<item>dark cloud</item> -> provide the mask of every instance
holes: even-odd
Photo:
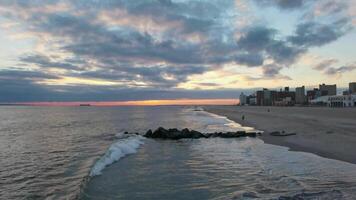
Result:
[[[301,47],[291,45],[284,41],[274,41],[266,49],[271,58],[277,63],[286,64],[291,64],[295,62],[300,55],[306,52],[306,49],[305,49]]]
[[[68,75],[78,77],[100,79],[115,81],[126,84],[126,86],[133,86],[131,87],[140,86],[145,86],[145,84],[138,84],[133,82],[142,82],[147,84],[151,87],[166,88],[176,87],[180,83],[185,82],[190,75],[202,74],[203,73],[210,70],[209,67],[199,66],[182,66],[178,67],[174,66],[155,66],[137,67],[121,65],[115,68],[109,69],[104,69],[93,71],[74,72]]]
[[[326,69],[325,73],[328,75],[335,75],[342,74],[348,72],[352,72],[350,71],[356,70],[356,64],[351,64],[353,65],[347,65],[335,68],[330,68]]]
[[[0,79],[3,80],[35,80],[42,79],[58,79],[58,77],[54,75],[53,75],[38,71],[33,71],[17,70],[12,70],[9,69],[5,70],[0,70]]]
[[[279,72],[283,67],[278,65],[272,64],[268,64],[270,65],[264,65],[263,68],[263,74],[267,77],[274,77],[279,74]]]
[[[198,32],[203,32],[210,31],[211,27],[219,25],[217,21],[221,16],[228,8],[228,6],[233,6],[233,2],[228,0],[221,0],[217,1],[215,0],[203,2],[189,1],[175,2],[168,0],[149,1],[143,0],[138,0],[133,3],[129,0],[122,1],[120,6],[124,7],[130,14],[142,16],[151,18],[157,22],[181,22],[183,25],[183,31],[187,33]]]
[[[237,45],[240,51],[245,52],[244,54],[240,54],[236,59],[236,62],[250,66],[262,66],[265,59],[272,59],[275,64],[268,67],[269,72],[274,68],[271,66],[280,66],[286,64],[291,64],[295,62],[295,60],[307,50],[302,47],[296,46],[292,44],[285,40],[277,38],[276,35],[278,32],[274,29],[269,28],[262,26],[258,26],[256,27],[252,27],[246,31],[246,33],[237,41]],[[278,72],[281,70],[277,69],[274,71]]]
[[[262,26],[255,26],[248,29],[248,30],[238,41],[237,43],[239,48],[243,50],[245,50],[249,52],[257,52],[265,50],[274,40],[275,34],[278,32],[274,29],[269,28]]]
[[[19,60],[24,63],[29,64],[35,64],[40,67],[47,68],[56,68],[74,70],[79,70],[80,68],[70,63],[62,62],[58,62],[50,61],[52,60],[48,57],[43,55],[38,54],[34,54],[32,55],[26,55],[20,58]]]
[[[339,61],[335,59],[327,59],[329,60],[325,60],[321,62],[317,65],[312,68],[316,70],[322,71],[326,69],[331,67],[332,65],[337,63]]]
[[[290,10],[290,9],[294,9],[301,8],[306,2],[306,0],[255,0],[255,3],[262,6],[277,6],[278,8]]]
[[[0,70],[0,102],[24,101],[29,101],[38,97],[46,95],[51,95],[52,91],[39,84],[34,83],[39,80],[50,79],[58,79],[58,77],[56,76],[37,71],[13,70]]]
[[[253,89],[236,89],[232,90],[227,89],[209,90],[191,90],[169,89],[145,88],[132,88],[113,86],[98,86],[82,85],[60,86],[53,86],[50,88],[24,80],[20,81],[4,81],[0,79],[0,83],[3,87],[0,87],[0,102],[23,102],[44,101],[48,102],[55,101],[118,101],[143,100],[162,99],[196,98],[209,98],[213,99],[222,98],[237,98],[236,93],[237,95],[240,91],[247,92],[253,92]]]
[[[348,32],[352,28],[348,19],[344,18],[329,24],[323,24],[315,22],[308,22],[302,23],[298,25],[296,30],[295,35],[289,37],[288,40],[292,43],[296,45],[305,47],[322,46],[327,44],[336,40]]]
[[[254,54],[245,53],[241,54],[238,54],[235,59],[236,63],[243,65],[249,66],[252,67],[259,66],[263,65],[264,59],[262,55],[257,53],[258,54]]]

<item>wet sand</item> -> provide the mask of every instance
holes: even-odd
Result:
[[[356,164],[356,108],[337,108],[315,107],[265,107],[245,106],[241,107],[237,106],[205,106],[204,109],[209,112],[224,116],[245,126],[249,126],[261,130],[265,131],[261,139],[268,143],[288,147],[293,151],[300,151],[313,153],[323,157],[339,160]],[[284,131],[288,133],[294,132],[298,135],[284,137],[272,136],[269,133],[274,131]],[[242,115],[246,117],[242,121]]]

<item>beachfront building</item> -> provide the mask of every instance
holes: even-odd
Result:
[[[308,90],[307,93],[307,101],[310,102],[315,99],[319,98],[321,95],[320,90],[317,88],[312,89],[314,90]]]
[[[305,90],[305,86],[301,86],[303,87],[297,87],[296,89],[295,96],[296,100],[296,104],[305,104],[306,102]]]
[[[315,106],[327,106],[329,101],[329,96],[322,96],[318,97],[309,101],[309,104]]]
[[[352,82],[350,83],[349,84],[349,94],[356,94],[356,82]]]
[[[319,85],[319,89],[321,94],[321,96],[332,96],[337,94],[337,89],[336,84],[332,85],[321,84],[323,85]]]
[[[261,106],[270,106],[274,105],[274,103],[277,99],[277,91],[275,91],[269,90],[265,88],[261,91],[257,91],[256,94],[256,105]]]
[[[275,101],[274,105],[279,106],[293,106],[295,104],[296,98],[296,92],[291,91],[290,92],[289,87],[285,87],[284,91],[280,90],[281,91],[277,92],[277,99]]]
[[[256,96],[254,95],[248,95],[246,98],[246,105],[256,105]]]
[[[328,99],[327,105],[330,107],[356,107],[356,95],[335,95],[333,96],[329,96]]]
[[[248,104],[251,105],[257,105],[257,100],[256,96],[252,95],[251,94],[248,98]]]
[[[295,104],[295,100],[296,94],[294,91],[289,91],[289,87],[285,87],[284,91],[282,91],[282,89],[278,92],[273,90],[269,90],[265,88],[263,90],[259,91],[256,92],[256,105],[261,106],[292,106]]]
[[[242,92],[240,95],[239,99],[240,101],[240,105],[246,105],[247,103],[247,96]]]
[[[271,98],[271,91],[265,88],[261,91],[257,91],[256,93],[257,103],[258,106],[268,106],[272,105]]]

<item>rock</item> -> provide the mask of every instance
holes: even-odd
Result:
[[[160,138],[164,139],[167,138],[168,134],[168,130],[164,129],[163,127],[159,127],[158,129],[153,132],[151,137],[154,138]]]
[[[247,136],[250,137],[257,137],[257,134],[261,135],[259,134],[261,133],[251,132],[246,132]]]
[[[273,136],[289,136],[296,135],[296,133],[286,133],[285,131],[279,132],[281,131],[273,131],[275,132],[270,132],[270,135]]]
[[[248,137],[256,137],[258,133],[254,132],[247,132],[243,131],[231,132],[227,132],[223,133],[223,132],[208,133],[204,134],[198,131],[192,130],[190,130],[186,128],[182,130],[179,130],[175,128],[168,129],[162,128],[164,127],[159,127],[159,128],[152,132],[152,130],[148,130],[144,136],[148,138],[155,138],[166,139],[177,140],[187,138],[195,139],[202,138],[218,137],[227,138]]]
[[[189,135],[190,137],[188,138],[195,138],[193,139],[202,138],[204,137],[205,139],[205,135],[197,131],[192,130],[192,132],[191,130]]]
[[[153,133],[151,129],[150,129],[146,132],[145,137],[149,137],[152,136]]]

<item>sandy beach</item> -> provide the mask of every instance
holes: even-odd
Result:
[[[337,108],[315,107],[258,107],[246,106],[242,107],[236,106],[205,106],[204,109],[209,112],[228,117],[230,119],[239,123],[244,126],[248,126],[265,131],[261,138],[267,143],[288,147],[293,151],[300,151],[313,153],[323,157],[339,160],[356,164],[356,108]],[[294,132],[298,135],[284,137],[272,136],[269,133],[274,131],[284,131],[288,133]],[[242,115],[246,117],[242,121]]]

